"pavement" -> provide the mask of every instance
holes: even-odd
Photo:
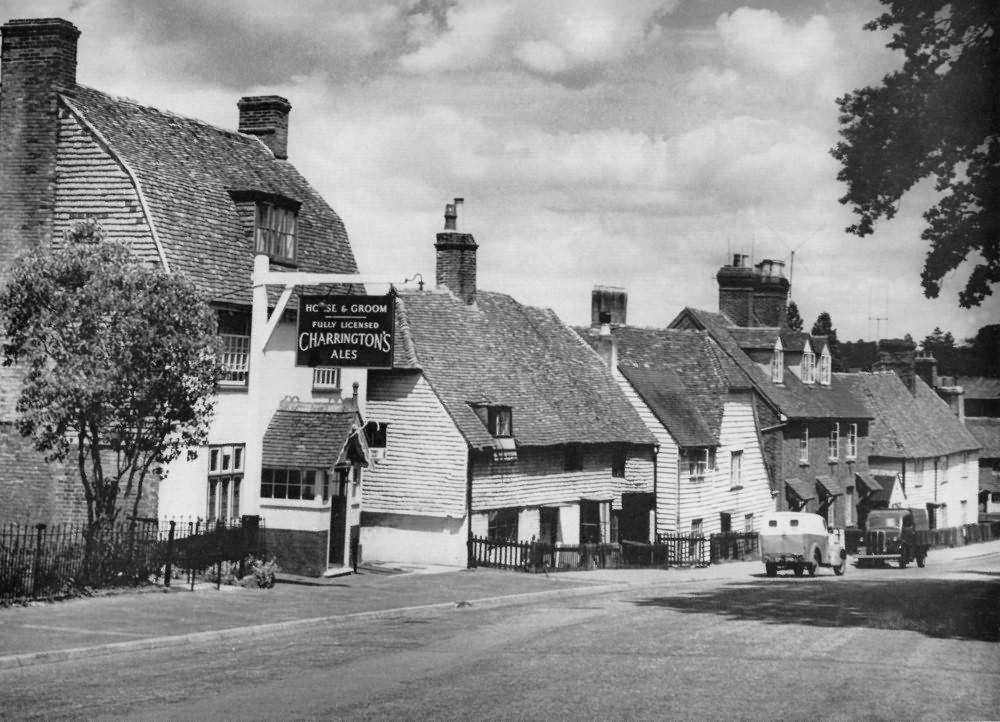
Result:
[[[601,570],[536,574],[506,571],[373,563],[359,569],[359,573],[317,579],[280,575],[273,589],[254,589],[198,583],[193,587],[176,579],[170,588],[161,585],[52,602],[34,602],[26,606],[0,608],[0,670],[123,652],[278,634],[283,630],[429,612],[467,606],[486,608],[529,603],[550,598],[598,594],[698,581],[747,579],[764,574],[760,561],[723,563],[699,568]],[[929,563],[1000,553],[1000,540],[981,544],[932,551]]]

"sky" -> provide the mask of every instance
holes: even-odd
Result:
[[[79,27],[78,81],[108,93],[234,130],[238,122],[236,102],[242,95],[277,94],[290,100],[289,159],[344,219],[361,272],[434,281],[435,241],[447,202],[462,196],[458,227],[478,241],[478,287],[511,295],[524,304],[552,308],[568,325],[589,325],[591,289],[598,284],[627,290],[629,324],[664,327],[686,306],[718,310],[717,270],[737,253],[783,261],[807,331],[820,312],[828,312],[841,340],[928,336],[937,326],[962,342],[985,324],[1000,322],[1000,299],[996,294],[975,310],[960,309],[957,298],[970,269],[963,267],[946,278],[939,299],[926,300],[919,280],[928,246],[921,238],[922,213],[934,197],[930,183],[920,184],[901,200],[898,216],[863,239],[844,233],[854,216],[837,199],[846,193],[830,150],[838,141],[837,96],[877,82],[903,60],[885,48],[889,35],[862,29],[882,8],[876,0],[771,0],[749,4],[719,0],[197,0],[0,0],[0,19],[61,16]]]

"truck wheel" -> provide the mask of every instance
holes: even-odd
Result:
[[[920,568],[924,568],[925,566],[926,554],[919,554],[916,559],[917,566]]]
[[[777,572],[777,563],[765,563],[765,569],[767,577],[772,577],[776,576]]]
[[[900,569],[905,569],[908,563],[909,559],[907,554],[904,550],[904,552],[899,558],[898,563]]]
[[[800,577],[804,574],[804,564],[795,564],[793,569],[795,576]]]

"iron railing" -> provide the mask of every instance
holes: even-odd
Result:
[[[196,521],[184,522],[137,519],[95,532],[85,524],[37,525],[0,525],[0,603],[67,596],[91,588],[138,585],[162,578],[165,585],[185,574],[192,585],[196,575],[216,566],[220,580],[222,562],[241,564],[249,557],[263,557],[265,552],[261,518],[247,516],[229,523]]]

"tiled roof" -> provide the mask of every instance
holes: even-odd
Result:
[[[595,352],[550,310],[523,306],[507,295],[478,290],[475,304],[467,305],[447,291],[401,291],[397,297],[396,368],[419,368],[450,414],[457,428],[473,448],[492,448],[494,439],[473,409],[473,403],[511,406],[513,434],[519,445],[544,446],[572,443],[620,443],[651,444],[656,442]]]
[[[617,348],[618,368],[658,419],[682,447],[718,446],[724,403],[730,389],[751,389],[750,380],[729,358],[718,349],[705,332],[664,329],[647,329],[616,325],[611,329]],[[576,330],[591,346],[596,347],[599,342],[599,331],[593,327]]]
[[[299,411],[279,409],[272,416],[264,436],[262,454],[264,466],[286,468],[331,468],[339,461],[347,443],[356,418],[355,411],[333,411],[329,412]]]
[[[712,338],[752,381],[755,388],[770,405],[790,419],[863,419],[871,417],[870,411],[852,393],[839,374],[832,374],[831,385],[805,384],[786,367],[783,377],[783,384],[774,384],[769,377],[749,356],[742,345],[737,338],[740,334],[752,335],[753,343],[760,343],[766,334],[770,334],[770,349],[779,334],[791,334],[790,338],[809,338],[815,341],[814,351],[821,351],[821,338],[773,329],[745,329],[734,326],[724,315],[686,307],[670,326],[674,328],[689,327],[704,329]]]
[[[918,377],[914,378],[916,393],[911,393],[894,371],[839,374],[870,410],[873,420],[869,433],[872,445],[871,455],[893,458],[923,458],[976,450],[981,445],[957,418],[947,404]]]
[[[845,489],[842,484],[841,484],[831,476],[823,474],[816,477],[816,481],[828,496],[835,496],[845,494]]]
[[[875,478],[873,475],[867,472],[856,472],[855,475],[856,480],[859,481],[871,491],[881,491],[883,487]]]
[[[288,161],[278,160],[258,138],[158,110],[78,85],[61,98],[98,135],[101,141],[130,170],[147,207],[153,228],[163,247],[169,269],[190,276],[209,296],[233,303],[249,303],[249,281],[253,265],[252,237],[248,237],[231,192],[256,193],[287,198],[300,203],[297,220],[297,258],[299,271],[353,273],[358,271],[343,223],[340,218]]]
[[[776,339],[780,337],[784,351],[802,351],[807,340],[810,344],[811,350],[817,354],[821,352],[827,341],[826,336],[813,336],[804,332],[800,332],[776,327],[742,327],[730,325],[728,330],[742,349],[770,349],[774,347]]]
[[[787,478],[785,482],[788,487],[803,501],[808,501],[816,498],[817,495],[813,484],[796,478]]]
[[[890,503],[895,486],[897,482],[897,477],[893,475],[877,475],[875,478],[881,488],[872,492],[869,498],[870,502]]]
[[[981,446],[980,458],[1000,458],[1000,418],[973,418],[967,417],[965,423],[968,430]]]

